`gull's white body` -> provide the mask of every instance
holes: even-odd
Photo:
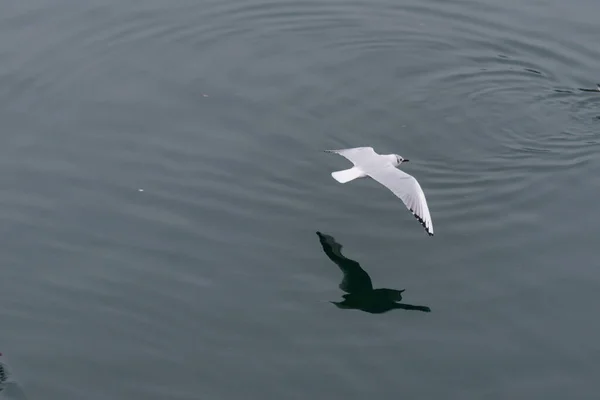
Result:
[[[376,153],[372,147],[358,147],[354,148],[335,150],[324,150],[327,152],[339,154],[355,164],[352,168],[331,173],[332,177],[341,183],[346,183],[359,178],[370,177],[386,187],[402,200],[407,207],[423,226],[429,235],[433,237],[433,225],[424,193],[416,178],[396,168],[405,160],[400,156],[395,154],[381,155]]]

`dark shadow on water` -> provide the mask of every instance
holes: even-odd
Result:
[[[395,309],[409,310],[427,312],[431,311],[430,307],[400,303],[404,289],[400,290],[384,288],[373,289],[371,279],[367,272],[362,268],[358,262],[347,258],[341,254],[342,245],[331,236],[317,231],[318,237],[324,251],[331,261],[338,265],[343,274],[343,278],[339,287],[348,294],[341,295],[344,300],[340,302],[330,302],[342,309],[354,309],[376,314],[383,313]]]

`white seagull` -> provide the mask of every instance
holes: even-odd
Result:
[[[324,152],[339,154],[355,164],[352,168],[333,172],[331,174],[334,179],[341,183],[346,183],[355,179],[368,176],[386,187],[404,202],[406,206],[419,221],[431,237],[434,233],[432,221],[424,193],[418,181],[412,176],[396,168],[402,163],[410,161],[396,154],[381,155],[375,152],[372,147],[358,147],[349,149],[329,150]]]

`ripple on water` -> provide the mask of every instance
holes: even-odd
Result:
[[[397,97],[409,95],[417,103],[439,114],[474,120],[479,114],[488,116],[488,121],[476,121],[480,129],[462,133],[464,153],[484,150],[490,154],[504,154],[505,160],[518,161],[523,169],[542,171],[546,168],[582,165],[592,157],[597,140],[591,129],[577,128],[540,131],[541,118],[549,118],[559,126],[573,118],[585,125],[596,117],[597,97],[584,98],[578,95],[559,95],[548,90],[561,82],[560,71],[575,59],[589,60],[598,54],[594,50],[582,45],[572,46],[568,39],[552,40],[525,22],[532,18],[531,9],[515,18],[512,12],[498,4],[464,1],[450,3],[439,1],[398,3],[390,1],[381,2],[375,7],[365,8],[362,1],[264,1],[253,3],[210,1],[199,7],[194,2],[183,2],[173,6],[155,5],[141,8],[127,7],[123,13],[115,14],[108,7],[76,8],[61,23],[73,23],[73,29],[53,39],[45,49],[15,67],[24,67],[27,76],[21,78],[22,86],[15,89],[24,97],[30,99],[59,90],[75,87],[83,78],[110,71],[116,54],[124,55],[127,47],[148,45],[151,41],[195,47],[207,46],[209,57],[211,49],[230,40],[251,41],[258,38],[273,40],[278,33],[321,36],[321,40],[313,44],[316,49],[330,49],[349,56],[337,58],[347,63],[370,57],[370,53],[400,51],[397,62],[423,66],[403,76],[413,88],[389,98],[375,99],[367,95],[380,91],[382,87],[368,87],[370,92],[364,93],[365,85],[352,85],[360,74],[351,63],[343,65],[306,57],[299,61],[313,74],[336,72],[337,78],[324,89],[322,98],[339,108],[340,103],[347,113],[393,106]],[[224,180],[209,154],[205,154],[206,180]],[[280,179],[281,202],[299,193]],[[427,173],[436,174],[435,168],[443,168],[445,164],[433,162],[424,167]],[[457,100],[436,102],[433,96],[441,96],[450,92]],[[483,178],[464,176],[462,181],[470,184],[483,183]],[[311,99],[316,108],[328,109],[325,100]],[[249,210],[264,199],[248,196]],[[213,189],[233,193],[234,189],[215,183]],[[268,64],[278,53],[265,53],[264,62]],[[440,183],[456,175],[440,173]],[[393,75],[393,67],[381,66],[381,71]],[[423,52],[439,52],[437,57],[423,56]],[[437,60],[423,67],[424,59]],[[174,149],[172,159],[176,159],[180,149]],[[300,202],[289,201],[296,207],[301,210]],[[440,142],[455,140],[449,135]],[[26,17],[39,20],[40,14]],[[267,186],[276,191],[276,186],[270,182]],[[213,198],[213,207],[220,207]],[[473,167],[479,166],[472,157]],[[295,95],[293,87],[289,98]],[[124,153],[115,157],[126,158]]]
[[[231,313],[221,316],[205,308],[198,326],[186,325],[200,303],[230,285],[255,284],[257,270],[234,268],[236,262],[260,263],[264,251],[275,259],[304,258],[293,239],[273,240],[291,231],[308,231],[327,218],[387,244],[398,239],[385,228],[353,216],[355,223],[342,220],[355,210],[385,219],[401,211],[411,235],[420,227],[395,198],[383,190],[369,192],[336,185],[323,167],[328,161],[311,156],[322,143],[359,144],[379,140],[388,147],[411,147],[418,166],[412,171],[425,188],[436,225],[446,232],[442,240],[469,235],[477,245],[467,250],[472,253],[515,244],[517,239],[502,232],[539,228],[538,205],[556,193],[548,176],[588,166],[598,152],[600,95],[572,90],[591,78],[572,66],[573,60],[594,66],[600,54],[591,45],[575,44],[565,35],[554,37],[535,23],[536,6],[519,14],[498,2],[472,1],[293,1],[189,1],[174,2],[129,2],[123,6],[75,6],[71,0],[55,12],[28,12],[8,25],[37,25],[36,47],[18,51],[32,30],[10,38],[14,44],[3,55],[10,59],[0,73],[6,104],[25,112],[40,106],[52,119],[40,119],[37,129],[54,137],[42,137],[12,162],[0,161],[4,167],[20,171],[7,181],[14,191],[0,196],[0,218],[13,228],[6,240],[23,255],[37,247],[45,262],[58,264],[14,285],[13,291],[44,293],[7,304],[11,314],[26,321],[36,308],[48,326],[76,328],[74,321],[95,327],[94,340],[115,327],[121,327],[120,337],[149,351],[184,338],[183,328],[193,327],[202,337],[188,339],[190,350],[224,332],[212,327],[213,322],[233,318]],[[204,103],[210,111],[195,119],[200,100],[185,91],[205,75],[221,91]],[[413,112],[429,122],[397,133],[401,120]],[[320,128],[329,141],[318,142],[318,134],[303,131],[307,126]],[[255,337],[274,332],[267,317]],[[110,323],[103,326],[94,316],[102,313]],[[216,340],[224,356],[233,349]],[[475,241],[491,232],[497,240]],[[292,115],[302,128],[289,127]],[[176,359],[174,354],[163,350],[161,357]],[[199,242],[211,251],[198,252]],[[233,273],[245,278],[231,281]],[[327,211],[313,209],[317,203]]]

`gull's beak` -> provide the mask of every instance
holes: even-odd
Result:
[[[403,159],[403,162],[408,162],[411,160],[407,159]]]

